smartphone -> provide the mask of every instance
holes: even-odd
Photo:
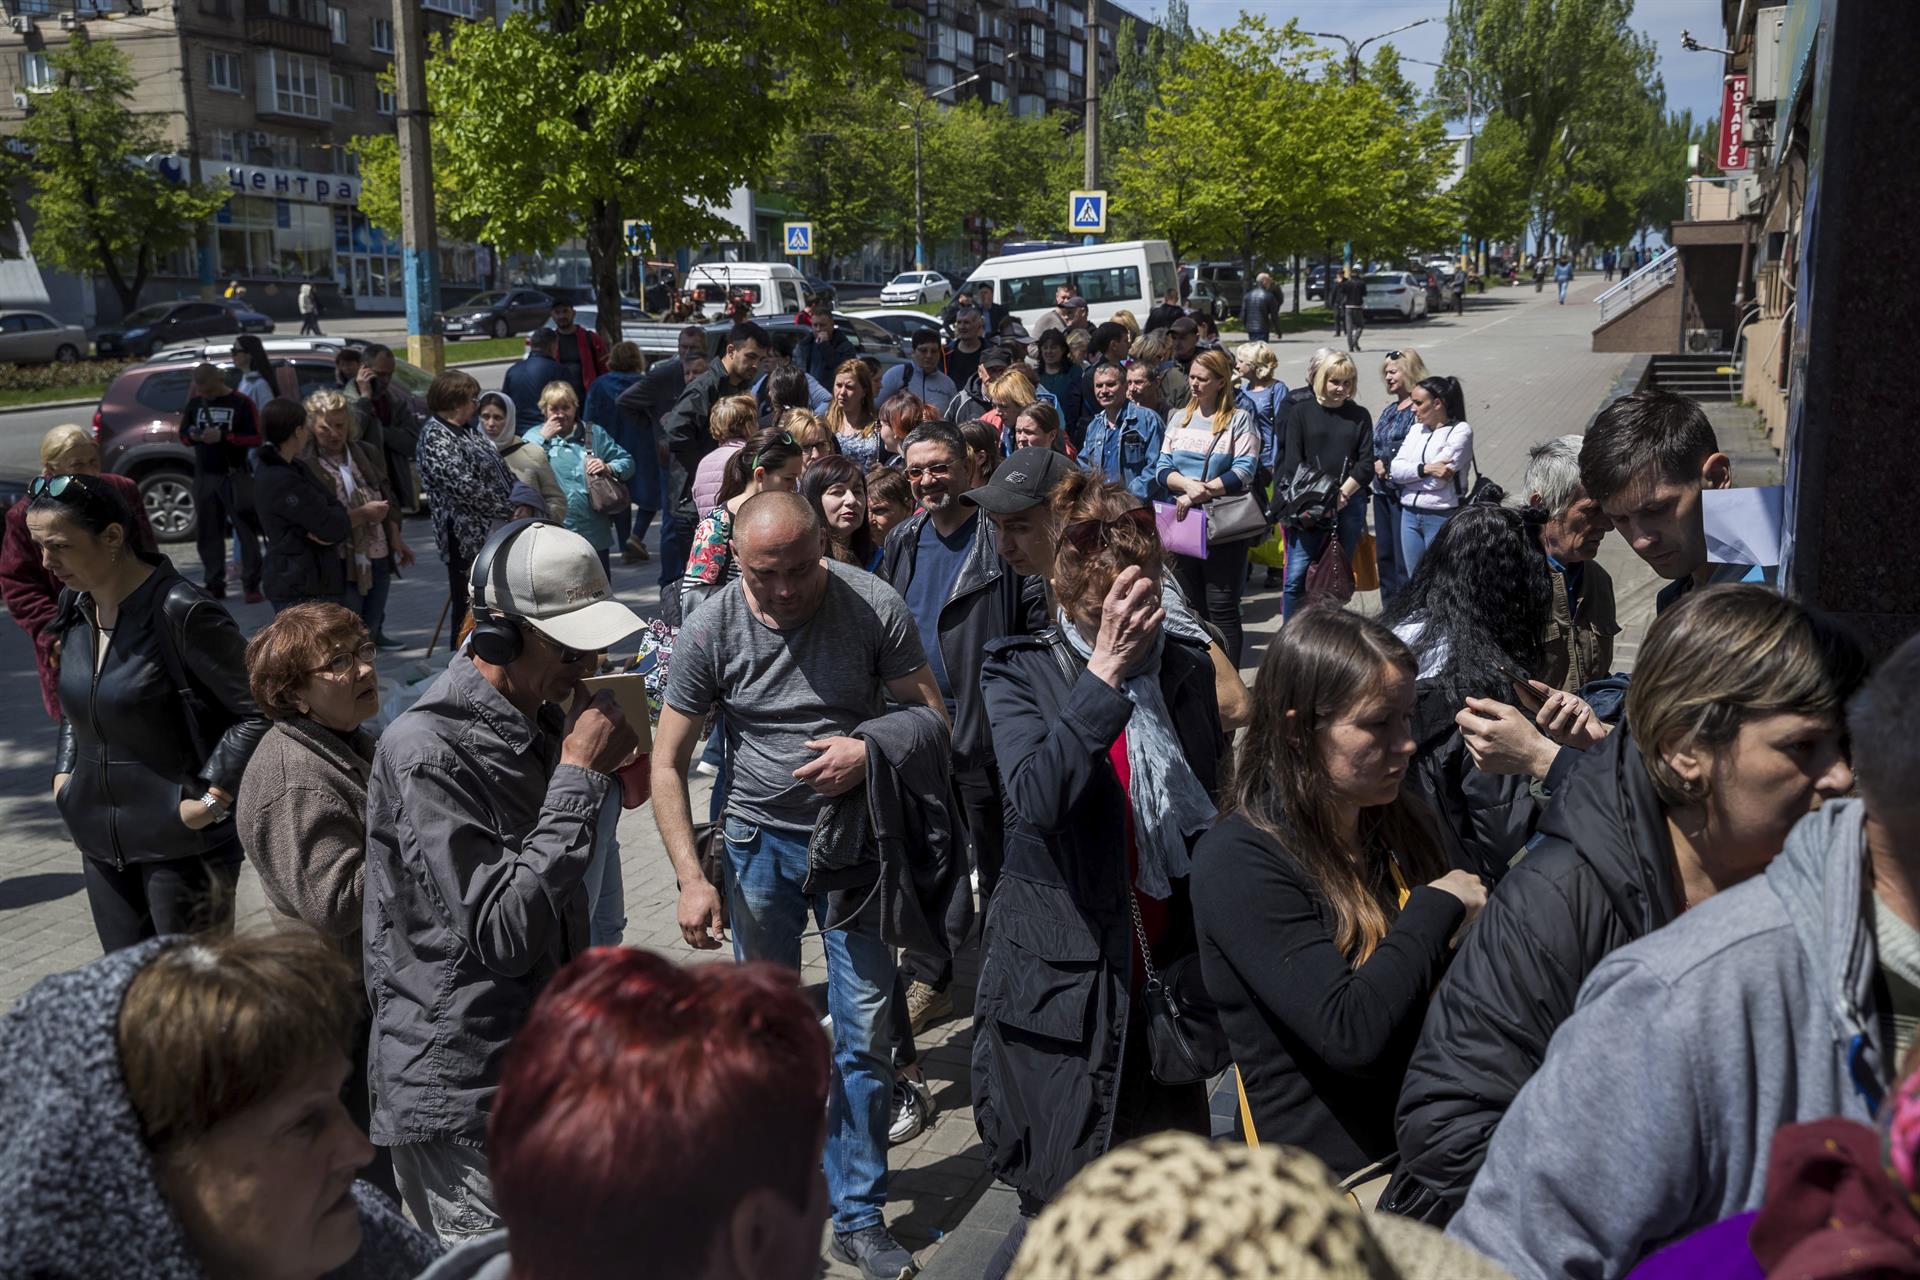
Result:
[[[1505,663],[1496,663],[1496,670],[1510,681],[1515,703],[1530,716],[1537,716],[1544,706],[1546,699],[1532,685],[1527,673],[1515,666]]]

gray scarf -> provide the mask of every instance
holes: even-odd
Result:
[[[1151,898],[1166,899],[1171,893],[1171,880],[1190,874],[1187,838],[1205,831],[1217,816],[1216,808],[1187,763],[1160,688],[1159,676],[1165,641],[1164,629],[1157,637],[1148,661],[1126,678],[1122,690],[1135,707],[1126,729],[1129,793],[1138,852],[1137,888]],[[1057,617],[1064,638],[1083,660],[1089,660],[1094,647],[1062,610]]]

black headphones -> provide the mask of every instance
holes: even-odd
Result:
[[[494,563],[511,541],[523,531],[548,521],[531,518],[507,522],[492,532],[475,557],[469,583],[473,623],[468,642],[470,653],[491,664],[504,667],[517,659],[524,650],[524,638],[517,619],[494,608],[488,586],[494,574]]]

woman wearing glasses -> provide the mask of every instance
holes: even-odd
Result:
[[[59,654],[58,692],[63,714],[52,796],[80,852],[89,902],[102,948],[110,952],[152,936],[232,923],[230,893],[242,855],[228,818],[245,766],[266,727],[245,685],[244,639],[228,613],[181,577],[164,557],[138,549],[133,517],[113,491],[92,476],[39,477],[30,485],[26,524],[47,568],[66,589],[50,626]]]
[[[253,701],[271,723],[244,770],[235,811],[235,831],[276,918],[309,925],[332,943],[359,975],[362,964],[362,915],[368,782],[375,748],[374,736],[361,727],[379,708],[375,645],[359,616],[340,605],[308,601],[283,610],[248,643],[244,657]],[[371,1115],[365,1085],[367,1036],[354,1036],[354,1073],[344,1101],[363,1133]],[[382,1148],[377,1148],[377,1166],[364,1175],[392,1191],[391,1172]]]
[[[995,1173],[1017,1190],[1024,1216],[1036,1213],[1080,1169],[1111,1147],[1145,1133],[1174,1128],[1207,1132],[1203,1086],[1162,1086],[1149,1072],[1139,1000],[1143,979],[1142,937],[1157,969],[1193,952],[1195,942],[1188,879],[1191,843],[1210,826],[1223,744],[1213,672],[1205,647],[1167,629],[1160,595],[1164,558],[1151,511],[1124,488],[1074,468],[1053,492],[1050,505],[1060,533],[1052,570],[1056,625],[1040,635],[1011,637],[989,644],[981,683],[1009,812],[1004,869],[987,912],[975,1014],[973,1089],[976,1120]]]

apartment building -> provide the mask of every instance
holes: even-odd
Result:
[[[399,245],[370,224],[358,207],[359,177],[348,139],[394,129],[394,103],[377,78],[393,61],[392,7],[383,0],[176,0],[150,8],[146,0],[3,0],[8,23],[0,29],[0,135],[31,110],[34,93],[50,83],[48,54],[82,30],[93,39],[111,39],[131,56],[140,91],[135,108],[154,114],[173,149],[152,162],[183,177],[197,156],[204,180],[229,186],[234,194],[195,248],[172,255],[149,286],[149,299],[197,292],[207,274],[221,285],[238,280],[253,305],[274,315],[292,315],[300,284],[314,281],[332,313],[403,310]],[[117,304],[110,292],[43,271],[50,306],[79,320],[111,319]],[[429,30],[455,22],[491,19],[493,0],[422,0]],[[442,278],[470,282],[477,278],[473,248],[449,249]]]

